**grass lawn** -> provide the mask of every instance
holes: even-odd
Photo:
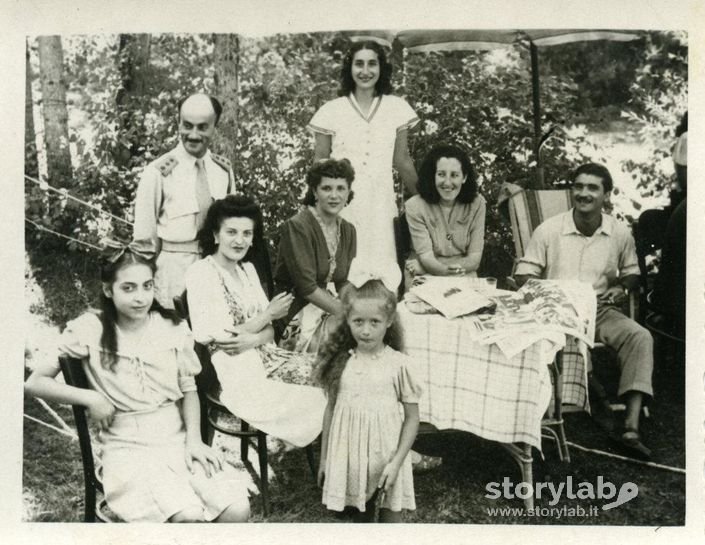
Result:
[[[520,524],[596,524],[664,526],[685,524],[685,475],[613,459],[573,448],[571,452],[572,463],[559,462],[555,445],[548,440],[544,441],[544,459],[534,450],[534,481],[561,483],[571,476],[576,490],[580,481],[596,484],[598,474],[618,487],[628,481],[638,484],[639,494],[635,499],[615,509],[601,512],[595,517],[531,517],[507,514],[491,516],[487,508],[523,507],[521,500],[489,499],[485,497],[487,483],[508,477],[516,484],[519,480],[519,470],[509,456],[497,445],[464,433],[445,433],[421,436],[417,442],[417,450],[444,457],[442,466],[415,473],[417,511],[405,514],[405,522],[439,523]],[[78,442],[29,420],[24,421],[24,478],[25,521],[81,521],[83,507],[82,472]],[[252,495],[253,522],[345,522],[350,519],[336,517],[320,504],[320,493],[309,470],[303,450],[295,449],[269,458],[275,476],[270,483],[271,512],[267,518],[262,515],[260,496]],[[651,416],[643,422],[644,441],[652,448],[654,462],[685,468],[684,406],[680,372],[683,363],[664,360],[657,362],[654,381],[659,389],[651,408]],[[611,447],[603,432],[584,412],[566,415],[568,439],[585,447],[607,450]],[[607,388],[614,388],[616,375],[608,362],[597,360],[596,371]],[[572,500],[563,496],[555,507],[600,506],[607,500]],[[50,422],[46,412],[34,399],[25,399],[25,413]],[[69,407],[57,406],[56,410],[71,426],[72,418]],[[536,506],[548,507],[548,498],[541,498]],[[257,458],[253,449],[250,456]]]
[[[628,481],[638,484],[639,494],[635,499],[615,509],[599,512],[599,516],[580,518],[527,517],[519,515],[490,516],[487,509],[524,506],[521,500],[489,499],[485,497],[487,484],[508,477],[516,484],[520,479],[519,470],[506,452],[497,445],[463,433],[445,433],[419,437],[416,448],[421,452],[443,456],[443,465],[415,474],[417,511],[404,515],[407,522],[437,523],[554,524],[595,524],[660,526],[685,524],[685,475],[613,459],[572,448],[570,464],[560,463],[554,443],[544,441],[544,459],[534,450],[534,481],[561,483],[570,475],[574,483],[587,482],[595,485],[598,475],[618,486]],[[25,418],[23,473],[24,519],[28,521],[78,521],[82,519],[83,483],[78,442]],[[642,434],[645,442],[652,450],[655,463],[685,468],[685,441],[684,362],[669,347],[657,347],[654,379],[656,396],[651,406],[651,417],[642,421]],[[27,283],[41,287],[41,299],[29,295],[31,310],[54,323],[62,323],[74,317],[92,302],[90,294],[97,292],[97,280],[86,272],[96,270],[93,257],[69,254],[57,261],[55,252],[35,253]],[[270,484],[271,514],[264,518],[259,497],[252,497],[252,520],[256,522],[342,522],[320,505],[320,493],[308,468],[303,450],[297,449],[269,457],[274,476]],[[610,445],[603,431],[584,413],[566,414],[568,440],[586,447],[608,451]],[[618,378],[616,363],[603,354],[595,359],[595,372],[613,398]],[[25,399],[24,413],[46,421],[52,421],[35,399]],[[571,500],[563,496],[555,507],[602,505],[606,500]],[[70,407],[53,406],[70,426],[72,419]],[[541,498],[536,506],[548,507],[548,498]]]

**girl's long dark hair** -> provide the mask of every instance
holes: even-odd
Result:
[[[344,320],[320,348],[314,372],[314,380],[323,387],[329,399],[335,400],[339,389],[340,379],[353,350],[358,346],[346,321]],[[392,317],[392,323],[386,332],[383,340],[384,344],[398,351],[403,350],[403,335],[396,311],[397,301],[396,295],[385,287],[380,280],[370,280],[357,289],[351,284],[346,285],[341,291],[340,298],[343,305],[345,319],[350,315],[353,302],[359,299],[371,299],[380,301],[388,317]]]
[[[99,316],[102,326],[102,332],[100,340],[101,354],[101,365],[105,368],[113,371],[117,362],[117,310],[112,299],[101,290],[100,299],[100,311]],[[102,282],[112,288],[119,270],[127,266],[135,264],[142,264],[148,266],[154,275],[156,268],[155,261],[133,252],[128,247],[116,261],[105,260],[101,265],[100,277]],[[175,325],[182,321],[174,310],[166,309],[154,298],[149,312],[156,311],[164,318],[171,320]]]

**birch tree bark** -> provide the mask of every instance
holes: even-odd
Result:
[[[30,50],[28,42],[26,45],[26,71],[25,102],[25,160],[24,171],[26,175],[38,178],[38,167],[36,143],[36,135],[33,116],[33,107],[32,82],[33,76],[30,61]]]
[[[37,39],[40,64],[40,75],[42,95],[41,105],[44,124],[44,136],[48,176],[51,184],[62,187],[72,187],[72,168],[69,144],[68,117],[66,98],[66,84],[63,77],[63,52],[60,36],[42,36]]]

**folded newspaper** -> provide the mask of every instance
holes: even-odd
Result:
[[[472,288],[468,278],[460,277],[441,277],[429,276],[422,284],[413,286],[410,290],[411,294],[417,297],[438,311],[445,317],[450,319],[480,311],[490,311],[496,304],[487,296]]]
[[[542,332],[563,333],[583,340],[591,347],[594,343],[594,335],[596,308],[596,296],[591,284],[575,281],[529,279],[518,292],[498,291],[488,297],[496,304],[494,313],[490,315],[476,315],[463,318],[471,336],[482,343],[495,343],[512,344],[521,343],[522,337],[533,338]]]

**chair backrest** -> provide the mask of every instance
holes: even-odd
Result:
[[[73,413],[78,436],[83,467],[85,494],[85,505],[84,518],[85,522],[96,522],[96,491],[103,492],[102,483],[97,479],[89,428],[85,408],[81,405],[72,405]],[[80,359],[60,355],[59,360],[61,370],[66,384],[77,387],[86,389],[90,387]]]
[[[517,259],[523,257],[533,231],[545,220],[560,213],[566,212],[573,206],[572,199],[572,193],[570,189],[553,189],[551,190],[520,190],[510,196],[508,200],[508,209]]]
[[[637,221],[632,224],[632,228],[640,271],[641,278],[643,286],[646,288],[648,271],[646,264],[646,257],[651,254],[655,254],[657,250],[662,249],[664,243],[667,224],[669,216],[668,211],[659,209],[651,209],[643,212],[639,217]]]
[[[262,240],[258,246],[259,250],[255,252],[251,259],[260,280],[260,282],[268,298],[272,297],[274,293],[274,282],[270,256],[266,241]]]
[[[397,263],[402,273],[402,280],[398,292],[398,296],[401,300],[405,290],[404,274],[405,268],[405,263],[412,251],[412,246],[411,237],[407,220],[404,211],[400,215],[394,218],[393,223],[396,251]]]
[[[214,394],[219,395],[221,387],[207,347],[195,341],[194,349],[201,365],[201,371],[196,377],[197,388],[200,402],[201,414],[201,433],[203,441],[206,442],[208,437],[207,398],[208,394]],[[178,295],[173,298],[174,308],[178,315],[188,323],[191,328],[187,289],[182,294]]]

